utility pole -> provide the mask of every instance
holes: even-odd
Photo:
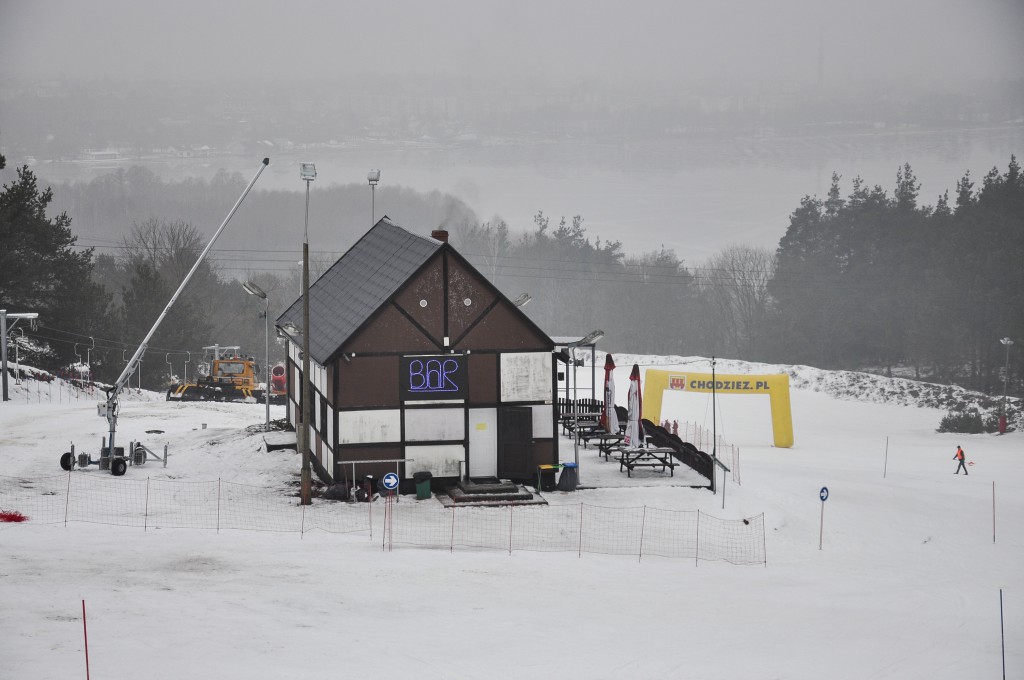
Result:
[[[310,385],[309,338],[310,334],[309,323],[309,265],[308,216],[310,183],[317,177],[314,163],[302,163],[300,167],[300,178],[306,182],[306,198],[303,253],[302,297],[303,301],[303,336],[301,402],[302,417],[296,443],[300,447],[301,459],[300,494],[300,504],[305,505],[311,504],[311,479],[309,433],[310,423]]]

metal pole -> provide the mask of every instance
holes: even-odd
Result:
[[[302,418],[300,435],[297,439],[301,454],[300,501],[303,506],[311,503],[311,480],[309,446],[308,438],[309,430],[310,396],[309,361],[309,260],[308,225],[310,180],[307,179],[304,237],[303,250],[303,274],[302,278],[303,292],[303,345],[301,398]]]
[[[824,499],[821,502],[821,518],[820,522],[819,543],[819,550],[823,549],[822,548],[823,538],[823,514],[825,503]]]
[[[1010,347],[1014,342],[1008,338],[1004,338],[1000,341],[1006,348],[1006,355],[1004,371],[1004,395],[1002,405],[1002,415],[1006,414],[1007,390],[1009,373],[1008,372],[1009,353]]]
[[[371,183],[371,225],[375,225],[375,185]]]
[[[715,371],[716,363],[714,355],[711,360],[712,372],[712,400],[713,422],[712,455],[713,459],[717,459],[717,424],[716,420],[717,414],[716,391],[716,373]],[[723,489],[723,509],[724,507],[724,487]],[[712,471],[712,482],[714,475]],[[724,472],[723,479],[724,481]]]
[[[1003,590],[1001,587],[1000,592],[1000,618],[1001,640],[1003,680],[1006,678],[1005,663],[1005,637],[1004,626],[1003,603]]]
[[[6,309],[0,309],[0,362],[2,362],[2,366],[0,366],[0,373],[2,373],[2,401],[9,401],[8,390],[7,365],[8,356],[7,341],[7,329],[6,320],[7,314]]]
[[[20,357],[19,344],[15,336],[14,338],[12,329],[12,339],[14,340],[15,354],[16,381],[15,382],[16,386],[21,384],[20,375]],[[24,336],[23,330],[21,335]]]
[[[265,316],[265,392],[266,418],[266,428],[269,432],[270,426],[270,383],[271,377],[269,363],[269,296],[266,301]]]
[[[573,409],[574,431],[574,461],[576,465],[577,477],[577,482],[579,485],[579,452],[578,448],[579,440],[579,413],[577,389],[578,387],[578,378],[576,375],[575,346],[570,346],[570,358],[573,370]]]

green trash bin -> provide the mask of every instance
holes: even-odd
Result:
[[[421,472],[416,472],[413,476],[416,488],[416,496],[418,500],[425,500],[431,498],[431,485],[432,473],[428,471],[423,471]]]

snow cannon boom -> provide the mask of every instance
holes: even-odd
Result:
[[[112,451],[110,467],[113,474],[115,469],[123,472],[129,462],[124,453],[124,447],[119,448],[115,446],[117,417],[119,406],[118,397],[130,377],[137,369],[151,339],[184,289],[264,170],[269,164],[269,158],[264,158],[258,170],[235,203],[169,301],[127,364],[119,377],[111,387],[106,390],[107,395],[106,402],[98,405],[99,415],[107,419],[109,426],[109,438],[102,448]]]

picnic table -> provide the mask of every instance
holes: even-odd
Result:
[[[562,425],[564,434],[568,435],[572,433],[577,425],[581,428],[592,428],[599,425],[599,420],[602,414],[599,412],[580,412],[578,413],[565,413],[560,416],[560,420]]]
[[[621,450],[621,444],[625,435],[614,433],[608,433],[603,431],[599,434],[595,434],[590,437],[596,439],[599,453],[599,456],[603,455],[607,461],[613,451]]]
[[[655,468],[660,467],[663,473],[666,469],[670,472],[670,476],[674,476],[674,467],[680,464],[673,458],[674,449],[665,447],[645,447],[643,448],[621,448],[620,467],[620,473],[624,468],[627,472],[627,476],[631,477],[632,470],[637,467],[650,467]]]

